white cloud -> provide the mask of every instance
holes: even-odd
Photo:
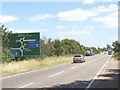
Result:
[[[64,32],[60,32],[59,35],[64,36],[72,36],[85,34],[90,34],[90,32],[84,31],[72,30],[73,31]]]
[[[17,29],[11,28],[7,30],[14,32],[12,33],[27,33],[30,32],[28,33],[33,32],[46,32],[48,30],[46,29]]]
[[[0,23],[9,22],[18,20],[18,17],[10,16],[0,16]]]
[[[118,27],[118,7],[116,4],[112,4],[107,7],[103,6],[99,6],[98,9],[96,7],[96,11],[94,8],[94,11],[100,12],[98,13],[108,12],[103,16],[99,16],[98,18],[98,16],[93,18],[92,20],[95,22],[99,22],[102,23],[102,27],[106,27],[109,28],[114,27]]]
[[[29,18],[29,22],[30,20],[32,22],[41,20],[51,18],[55,17],[56,16],[49,14],[45,14],[43,15],[39,15]]]
[[[108,27],[109,28],[114,27],[118,27],[118,12],[114,12],[114,13],[109,14],[105,16],[99,17],[97,17],[93,18],[93,21],[96,22],[101,22],[102,23],[102,27]]]
[[[83,4],[93,4],[95,1],[96,0],[83,0]]]
[[[96,2],[119,2],[119,0],[83,0],[83,2],[82,0],[83,4],[92,4]]]
[[[59,20],[73,21],[84,21],[89,17],[97,16],[96,15],[96,13],[90,13],[92,12],[88,10],[84,10],[79,8],[77,9],[63,12],[60,12],[56,15],[61,19]]]
[[[86,27],[82,30],[78,30],[74,29],[66,32],[61,32],[57,35],[62,36],[72,36],[83,35],[87,35],[91,34],[92,30],[94,30],[94,27],[90,26],[92,27]]]
[[[65,29],[66,27],[62,25],[58,26],[57,25],[57,29]]]
[[[118,10],[118,6],[116,4],[112,4],[108,6],[101,5],[103,6],[99,6],[95,8],[91,9],[84,9],[86,10],[79,8],[72,10],[62,12],[58,12],[57,16],[61,19],[59,20],[70,21],[84,21],[91,17],[93,18],[94,17],[100,15],[104,13],[109,13],[114,12]]]
[[[110,4],[108,7],[103,5],[102,6],[98,6],[98,7],[93,9],[92,11],[96,13],[99,13],[100,15],[100,13],[113,12],[118,10],[118,6],[115,4]]]

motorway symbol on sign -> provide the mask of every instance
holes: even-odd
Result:
[[[11,53],[16,56],[27,56],[40,55],[40,33],[15,33],[17,34],[12,34],[9,38],[9,42],[10,40],[9,44],[12,49]],[[19,51],[18,53],[17,51],[18,51]],[[16,51],[17,53],[16,55]]]

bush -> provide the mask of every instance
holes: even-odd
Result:
[[[10,62],[13,58],[14,60],[14,56],[10,53],[10,50],[6,48],[2,48],[2,52],[1,56],[2,60],[1,62]]]
[[[120,60],[120,52],[115,52],[117,53],[114,53],[113,57],[118,60]]]

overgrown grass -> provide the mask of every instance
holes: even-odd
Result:
[[[47,57],[42,60],[40,58],[36,59],[32,59],[21,61],[17,61],[19,62],[14,61],[9,63],[4,63],[0,64],[0,66],[3,66],[1,68],[2,72],[1,70],[0,75],[7,75],[11,74],[25,71],[30,70],[41,68],[55,65],[60,64],[67,62],[71,62],[73,57],[71,54],[71,56],[69,55],[65,56],[59,56],[51,57]]]

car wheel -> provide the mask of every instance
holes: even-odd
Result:
[[[83,63],[85,62],[84,60]]]

